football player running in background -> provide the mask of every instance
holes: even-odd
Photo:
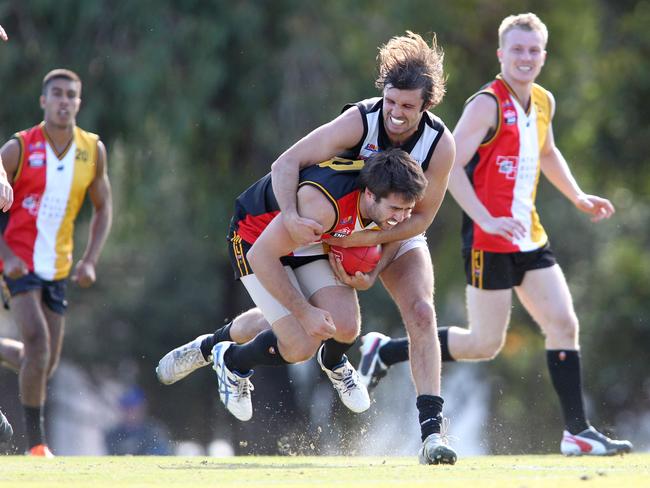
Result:
[[[513,288],[521,302],[544,333],[548,369],[563,412],[565,427],[560,448],[565,455],[607,455],[628,452],[633,448],[629,442],[609,439],[590,425],[584,412],[579,345],[579,326],[567,283],[550,247],[548,238],[540,223],[534,202],[540,170],[578,210],[588,214],[594,222],[609,218],[615,211],[609,200],[584,193],[577,183],[560,151],[555,144],[551,122],[555,109],[555,101],[551,93],[534,83],[546,60],[547,28],[536,15],[530,13],[506,17],[500,25],[498,57],[502,71],[496,79],[470,98],[454,131],[457,153],[449,184],[450,191],[464,211],[462,234],[467,283],[466,294],[469,328],[450,327],[438,329],[443,360],[491,360],[503,347],[510,316]],[[385,374],[388,366],[409,358],[409,342],[407,338],[393,340],[374,331],[364,336],[359,371],[366,385],[374,384]]]
[[[15,194],[8,225],[0,241],[0,257],[2,261],[4,278],[11,295],[10,307],[13,318],[21,332],[22,341],[0,338],[0,362],[19,372],[20,399],[24,409],[29,455],[52,457],[46,441],[43,417],[47,381],[53,373],[59,361],[64,333],[64,315],[67,305],[65,297],[66,279],[72,270],[72,280],[82,287],[89,287],[96,281],[95,268],[111,225],[112,215],[111,191],[107,173],[106,149],[98,136],[76,127],[76,116],[80,108],[82,83],[77,74],[66,69],[55,69],[43,78],[40,106],[44,111],[44,122],[16,134],[0,150],[3,166]],[[85,252],[74,268],[72,260],[74,222],[87,192],[94,208]]]

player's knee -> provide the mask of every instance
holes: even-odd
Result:
[[[290,347],[284,348],[280,348],[280,353],[283,359],[287,362],[293,364],[302,362],[311,359],[315,354],[317,350],[317,346],[313,346],[309,344],[297,344]]]
[[[433,334],[436,330],[435,312],[433,304],[429,301],[425,300],[418,300],[411,305],[410,310],[402,313],[405,319],[406,325],[408,332],[411,337],[423,334]]]
[[[359,334],[360,330],[360,321],[353,318],[352,319],[342,320],[335,322],[336,328],[336,333],[334,337],[338,342],[347,343],[353,343],[357,338]]]
[[[475,341],[473,359],[480,360],[490,360],[495,358],[501,351],[505,343],[505,339],[502,337],[482,337]]]
[[[551,325],[546,327],[546,335],[557,341],[564,343],[577,341],[579,326],[578,320],[575,314],[569,314],[565,316],[555,319]]]
[[[46,334],[41,331],[27,331],[23,333],[23,349],[25,358],[30,361],[37,361],[41,362],[45,365],[49,363],[50,348],[49,347],[49,340]]]

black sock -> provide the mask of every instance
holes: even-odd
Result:
[[[441,352],[441,361],[445,362],[452,361],[456,361],[451,355],[449,349],[448,337],[449,327],[443,327],[438,329],[438,336],[440,344]]]
[[[392,339],[387,343],[380,347],[378,354],[379,354],[379,359],[388,367],[400,362],[408,361],[409,357],[409,343],[408,338],[404,337],[405,338]]]
[[[206,361],[211,361],[212,350],[216,343],[224,341],[232,341],[230,334],[230,330],[233,322],[231,322],[216,330],[212,336],[205,338],[202,342],[200,347],[202,355]]]
[[[581,380],[581,375],[580,356],[579,351],[573,350],[547,350],[547,362],[550,375],[553,385],[559,398],[564,417],[566,430],[573,434],[578,434],[589,427],[584,411]]]
[[[40,444],[45,444],[44,430],[43,407],[35,407],[23,406],[28,446],[28,449]]]
[[[232,344],[224,355],[224,362],[230,371],[235,371],[241,374],[246,374],[256,366],[277,366],[289,364],[280,354],[278,349],[277,338],[272,330],[268,329],[260,333],[252,340],[242,345]]]
[[[328,339],[324,344],[321,360],[324,367],[330,370],[342,362],[346,351],[350,349],[354,344],[341,343],[333,339]]]
[[[409,358],[409,347],[408,338],[393,339],[379,349],[379,359],[387,366],[391,366],[397,363],[407,361]],[[438,328],[438,337],[440,342],[441,352],[441,361],[456,361],[450,354],[448,344],[448,328],[444,327],[445,328]]]
[[[421,430],[421,438],[423,442],[429,435],[435,433],[440,433],[442,418],[442,409],[444,401],[441,397],[432,395],[419,395],[416,400],[416,405],[419,412],[419,419]]]

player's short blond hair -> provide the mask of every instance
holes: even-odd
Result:
[[[546,46],[548,39],[548,30],[545,24],[540,20],[538,16],[530,12],[516,15],[511,15],[505,18],[501,23],[498,30],[499,42],[499,48],[503,47],[505,34],[511,30],[517,28],[526,31],[535,31],[541,34],[544,46]]]

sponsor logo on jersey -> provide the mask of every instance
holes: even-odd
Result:
[[[348,216],[343,218],[339,221],[339,225],[345,225],[350,224],[353,220],[353,216]]]
[[[516,179],[517,175],[518,165],[518,156],[497,156],[496,161],[498,168],[498,172],[505,175],[506,179],[512,180]]]
[[[365,149],[372,152],[380,152],[379,148],[375,145],[375,144],[369,143],[365,146],[364,150]]]
[[[340,238],[341,237],[345,237],[351,234],[352,233],[352,229],[348,227],[344,227],[344,228],[339,229],[331,234],[333,238],[334,237]]]
[[[28,158],[28,163],[29,167],[36,168],[42,167],[45,163],[45,154],[40,152],[35,152],[31,154],[30,154]]]
[[[30,215],[37,216],[40,205],[40,198],[38,194],[32,194],[25,197],[22,203],[22,207],[25,208]]]
[[[30,143],[28,146],[29,152],[32,152],[37,150],[41,150],[45,148],[45,144],[42,141],[38,141],[34,143]]]
[[[506,125],[512,125],[516,124],[517,120],[517,116],[516,111],[508,109],[509,110],[504,110],[504,121]]]

